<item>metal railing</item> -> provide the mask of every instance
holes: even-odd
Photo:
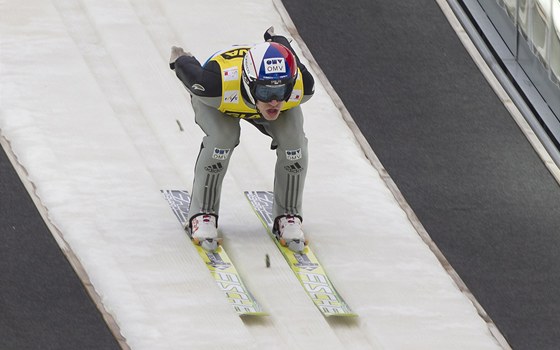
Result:
[[[443,0],[448,3],[488,65],[545,148],[557,167],[560,167],[560,0]]]
[[[560,87],[560,0],[496,0],[499,6],[504,10],[526,42],[528,43],[531,50],[548,73],[548,77],[555,85]],[[509,46],[516,57],[517,48]]]

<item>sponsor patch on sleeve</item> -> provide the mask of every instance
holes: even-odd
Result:
[[[292,161],[301,159],[302,158],[302,154],[301,147],[300,149],[292,150],[286,150],[286,155],[287,159]]]
[[[214,148],[214,152],[212,158],[220,160],[225,160],[228,158],[230,151],[230,149],[224,149]]]

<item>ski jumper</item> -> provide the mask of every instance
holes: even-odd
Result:
[[[272,147],[276,152],[273,213],[275,218],[282,215],[292,215],[303,216],[302,207],[303,190],[308,166],[308,142],[303,129],[303,116],[300,104],[308,100],[313,94],[313,79],[303,64],[298,60],[298,76],[291,95],[284,105],[278,118],[272,122],[262,118],[255,106],[250,103],[242,86],[242,63],[243,57],[250,47],[238,46],[215,54],[202,66],[193,56],[180,56],[175,63],[176,74],[191,94],[191,100],[195,115],[195,121],[205,133],[196,163],[189,216],[189,222],[195,216],[202,214],[219,215],[222,184],[234,149],[239,144],[240,134],[240,120],[246,120],[272,138]],[[286,38],[275,35],[274,40],[291,49]]]

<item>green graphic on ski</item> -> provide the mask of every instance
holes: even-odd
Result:
[[[358,316],[350,308],[335,289],[324,269],[309,246],[306,246],[302,253],[296,253],[281,245],[272,231],[273,221],[272,213],[273,193],[266,191],[246,191],[245,194],[259,218],[265,227],[268,233],[274,241],[305,290],[308,295],[313,301],[322,314],[327,317],[336,316]]]
[[[215,252],[208,252],[198,245],[193,243],[196,248],[198,253],[205,263],[207,267],[218,286],[226,295],[228,301],[240,316],[251,315],[262,316],[267,314],[252,295],[244,284],[233,263],[222,246],[219,246]],[[163,194],[181,225],[185,226],[187,222],[190,199],[190,195],[187,191],[175,190],[162,190]]]

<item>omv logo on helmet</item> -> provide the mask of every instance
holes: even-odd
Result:
[[[264,68],[267,74],[274,73],[286,73],[286,69],[285,62],[284,58],[272,58],[270,59],[266,59],[262,62],[264,63]]]

